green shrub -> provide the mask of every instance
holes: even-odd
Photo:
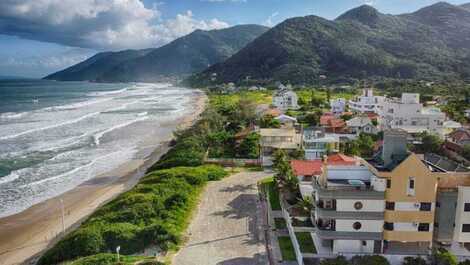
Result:
[[[142,265],[165,265],[152,259],[147,257],[132,256],[128,256],[120,255],[120,262],[117,262],[117,254],[106,254],[102,253],[104,254],[99,254],[78,259],[68,264],[71,265],[122,265],[132,265],[138,262]]]
[[[102,207],[85,221],[80,228],[73,232],[44,254],[37,264],[43,265],[56,264],[60,262],[96,254],[102,252],[113,251],[117,246],[121,246],[121,254],[131,254],[141,251],[151,244],[155,244],[164,250],[176,249],[188,224],[191,211],[196,205],[199,194],[207,181],[223,178],[227,174],[220,166],[202,166],[193,168],[187,167],[180,167],[152,172],[143,178],[139,184],[131,190],[122,194],[109,203]]]
[[[325,259],[320,262],[320,265],[349,265],[349,263],[347,259],[343,256],[339,256],[333,259]]]
[[[403,265],[427,265],[427,264],[426,260],[420,257],[405,257],[403,263]]]
[[[350,260],[350,264],[353,265],[390,265],[390,264],[386,258],[382,256],[378,255],[373,255],[369,256],[355,256]]]

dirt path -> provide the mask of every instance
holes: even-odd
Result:
[[[198,211],[189,228],[189,239],[185,246],[175,256],[172,265],[251,265],[266,264],[266,251],[263,236],[263,220],[256,182],[270,175],[262,172],[242,172],[218,182],[210,183],[207,187],[200,204]]]

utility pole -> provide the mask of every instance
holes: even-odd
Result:
[[[61,211],[62,227],[62,232],[64,236],[65,234],[65,218],[64,207],[64,203],[62,198],[60,198],[61,207]]]

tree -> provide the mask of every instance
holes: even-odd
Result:
[[[310,112],[306,114],[306,115],[301,118],[301,122],[306,123],[310,126],[317,126],[320,122],[320,120],[321,112],[315,111],[317,112]]]
[[[273,119],[275,118],[271,115],[269,114],[264,116],[259,120],[259,122],[258,123],[261,128],[280,128],[281,126],[281,122],[280,124],[279,120]]]
[[[307,198],[303,198],[299,199],[297,203],[296,202],[296,206],[300,208],[306,213],[310,213],[313,209],[314,208],[313,199],[310,197],[305,197]]]
[[[260,135],[257,133],[251,133],[241,142],[239,147],[238,150],[238,156],[244,158],[248,158],[255,159],[259,157],[259,145]]]
[[[451,253],[445,249],[439,248],[441,249],[433,249],[432,255],[430,256],[429,263],[431,265],[457,265],[458,263],[457,258]]]
[[[423,152],[424,153],[438,153],[441,149],[441,147],[443,143],[443,141],[436,135],[425,133],[423,133],[422,138],[422,145],[421,149]]]
[[[374,141],[371,136],[361,133],[358,139],[357,140],[360,153],[361,156],[366,157],[370,157],[373,155]]]

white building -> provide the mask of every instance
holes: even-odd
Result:
[[[299,107],[298,102],[298,98],[297,94],[293,91],[283,86],[282,85],[282,89],[279,90],[274,94],[273,99],[273,105],[279,109],[283,111],[290,109],[298,109]]]
[[[445,113],[441,112],[438,108],[430,107],[428,108],[423,106],[420,102],[420,95],[413,93],[403,93],[401,99],[389,98],[384,101],[381,108],[380,117],[380,125],[382,129],[402,129],[409,133],[419,133],[426,132],[436,134],[442,136],[444,135],[444,124],[446,117]]]
[[[331,112],[335,115],[341,115],[346,109],[346,100],[343,98],[337,98],[339,99],[334,99],[330,100]]]
[[[314,215],[317,230],[314,235],[315,239],[323,246],[328,246],[330,252],[337,254],[346,253],[360,253],[369,254],[382,252],[382,236],[384,224],[385,197],[386,181],[377,177],[367,166],[359,162],[355,165],[328,165],[321,176],[315,180],[313,185],[314,189],[315,206]]]
[[[352,111],[357,112],[363,113],[366,112],[373,112],[378,114],[380,110],[380,107],[385,98],[382,96],[374,96],[373,91],[371,88],[366,88],[368,89],[364,89],[362,95],[354,99],[349,101],[349,107]]]
[[[360,117],[355,117],[350,120],[346,121],[347,126],[351,133],[357,134],[359,135],[360,133],[377,134],[378,130],[376,126],[374,126],[370,118],[365,116],[358,116]]]

